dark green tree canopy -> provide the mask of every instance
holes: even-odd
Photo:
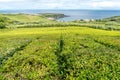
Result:
[[[0,17],[0,28],[5,28],[8,22],[8,19],[5,17]]]

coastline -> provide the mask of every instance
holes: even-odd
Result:
[[[69,17],[64,17],[57,20],[64,21],[71,21],[83,19],[101,19],[110,17],[115,16],[120,16],[120,10],[81,10],[77,9],[79,10],[75,9],[74,11],[74,9],[60,10],[59,9],[53,10],[54,9],[49,10],[45,9],[37,10],[33,10],[27,9],[29,10],[0,10],[0,14],[16,14],[20,13],[25,14],[29,14],[38,15],[39,13],[43,14],[41,13],[58,13],[62,14],[69,15]]]

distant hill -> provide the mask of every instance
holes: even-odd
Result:
[[[52,18],[57,19],[66,17],[70,17],[68,16],[63,14],[57,13],[44,13],[40,15],[47,18]]]
[[[44,21],[48,21],[48,20],[39,15],[25,14],[1,14],[0,16],[8,18],[11,20],[15,21],[24,22],[37,22]]]
[[[120,22],[120,16],[115,16],[111,17],[103,19],[103,21],[111,21],[116,22]]]

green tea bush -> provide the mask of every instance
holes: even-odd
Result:
[[[8,22],[8,18],[4,17],[0,17],[0,27],[1,29],[6,27],[6,26]]]

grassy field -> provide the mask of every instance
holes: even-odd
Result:
[[[1,14],[0,16],[3,16],[8,18],[14,21],[25,22],[41,22],[39,21],[45,22],[45,21],[49,22],[50,21],[46,19],[39,15],[35,15],[27,14]]]
[[[7,28],[24,28],[28,27],[26,28],[37,27],[58,27],[73,26],[78,26],[78,27],[80,26],[93,28],[97,29],[108,30],[115,30],[120,31],[120,19],[119,19],[120,17],[118,16],[108,18],[101,20],[94,20],[92,21],[93,20],[86,21],[84,20],[80,21],[82,20],[78,20],[70,22],[61,22],[54,20],[56,19],[52,20],[49,20],[49,18],[54,18],[50,16],[54,16],[59,18],[61,15],[66,16],[63,14],[51,14],[53,13],[49,14],[51,13],[47,14],[38,14],[34,15],[30,14],[24,14],[20,13],[22,14],[0,14],[0,17],[4,17],[8,19],[8,22],[11,23],[7,25]]]
[[[0,14],[0,17],[4,17],[7,21],[7,25],[5,29],[0,29],[0,80],[120,80],[120,31],[119,22],[118,18],[115,17],[115,21],[117,18],[117,22],[111,22],[111,21],[110,17],[102,21],[94,21],[86,22],[82,21],[64,22],[59,22],[55,20],[49,20],[46,18],[40,15],[17,14]],[[114,17],[112,17],[112,20],[114,20]]]
[[[0,70],[0,79],[3,80],[21,80],[19,79],[28,80],[37,80],[41,79],[52,80],[82,80],[86,79],[93,80],[108,80],[110,79],[115,80],[119,80],[120,70],[120,32],[118,31],[109,31],[90,28],[84,27],[71,27],[68,26],[64,27],[60,27],[32,28],[24,28],[10,29],[6,29],[0,30],[0,63],[1,61]]]

